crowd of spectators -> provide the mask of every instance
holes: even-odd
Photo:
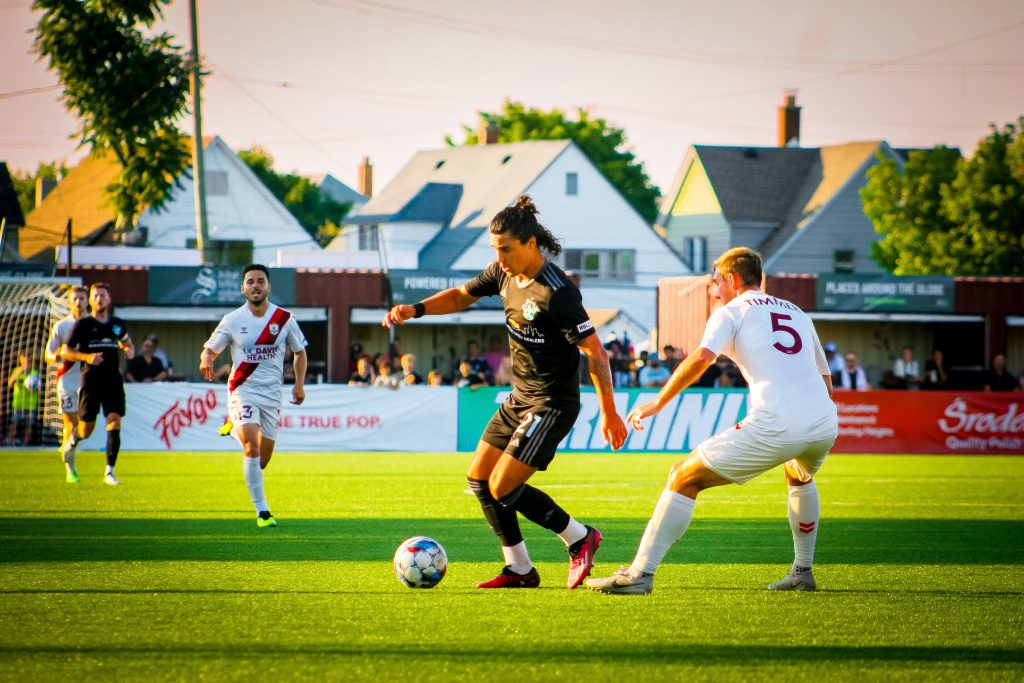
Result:
[[[400,340],[393,342],[388,352],[379,352],[372,355],[365,351],[360,343],[353,344],[351,349],[352,367],[348,384],[354,386],[382,386],[397,389],[400,385],[457,386],[490,386],[511,384],[511,364],[509,354],[500,343],[500,339],[496,336],[489,341],[489,350],[483,353],[477,340],[469,340],[464,354],[455,358],[447,367],[435,367],[423,374],[414,354],[402,352]]]

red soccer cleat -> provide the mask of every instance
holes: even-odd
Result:
[[[532,568],[525,574],[518,574],[514,572],[506,565],[499,574],[494,578],[488,581],[482,582],[477,585],[478,588],[535,588],[539,586],[540,582],[540,578],[536,568]]]
[[[574,552],[570,550],[569,571],[567,582],[567,588],[573,589],[580,585],[590,573],[593,566],[594,557],[602,539],[600,532],[592,527],[587,526],[587,534],[582,540],[578,549]]]

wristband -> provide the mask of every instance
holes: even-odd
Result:
[[[422,317],[425,313],[425,303],[419,302],[413,305],[415,312],[413,317],[418,318]]]

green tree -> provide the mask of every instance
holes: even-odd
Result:
[[[15,171],[10,174],[22,212],[26,216],[35,208],[36,188],[38,179],[49,178],[58,181],[68,170],[66,165],[53,163],[40,163],[35,173],[27,171]]]
[[[506,101],[500,114],[480,112],[480,116],[499,125],[499,142],[506,143],[535,140],[572,139],[642,217],[651,223],[657,218],[660,191],[650,180],[641,162],[637,161],[633,153],[625,149],[626,139],[624,130],[610,126],[603,118],[593,118],[583,109],[578,110],[576,119],[568,118],[564,112],[556,109],[547,112],[532,108],[526,109],[522,103]],[[471,126],[463,126],[465,133],[464,145],[479,144],[477,132]],[[446,136],[446,144],[456,146],[451,136]]]
[[[78,118],[80,145],[88,145],[92,153],[112,153],[119,161],[122,171],[106,191],[117,214],[116,228],[120,234],[132,228],[139,213],[147,207],[160,210],[191,158],[188,141],[175,125],[187,109],[189,65],[180,47],[172,44],[170,34],[143,35],[138,26],[151,29],[169,0],[35,0],[33,8],[43,13],[37,26],[34,48],[62,80],[64,105]]]
[[[898,275],[1024,275],[1024,116],[1014,124],[1007,124],[1000,129],[993,125],[991,134],[980,141],[974,156],[964,160],[957,151],[942,147],[912,153],[904,166],[884,157],[868,174],[868,182],[861,192],[865,212],[882,238],[872,246],[872,257],[886,269]]]
[[[261,180],[276,198],[280,200],[309,234],[324,246],[338,234],[338,227],[351,207],[351,203],[339,203],[320,192],[319,185],[310,179],[296,174],[280,174],[273,169],[273,159],[266,150],[258,147],[251,150],[241,150],[239,156]]]

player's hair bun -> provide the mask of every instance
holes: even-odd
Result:
[[[530,197],[524,194],[519,197],[516,203],[516,208],[522,211],[526,211],[532,214],[537,214],[538,210]]]

